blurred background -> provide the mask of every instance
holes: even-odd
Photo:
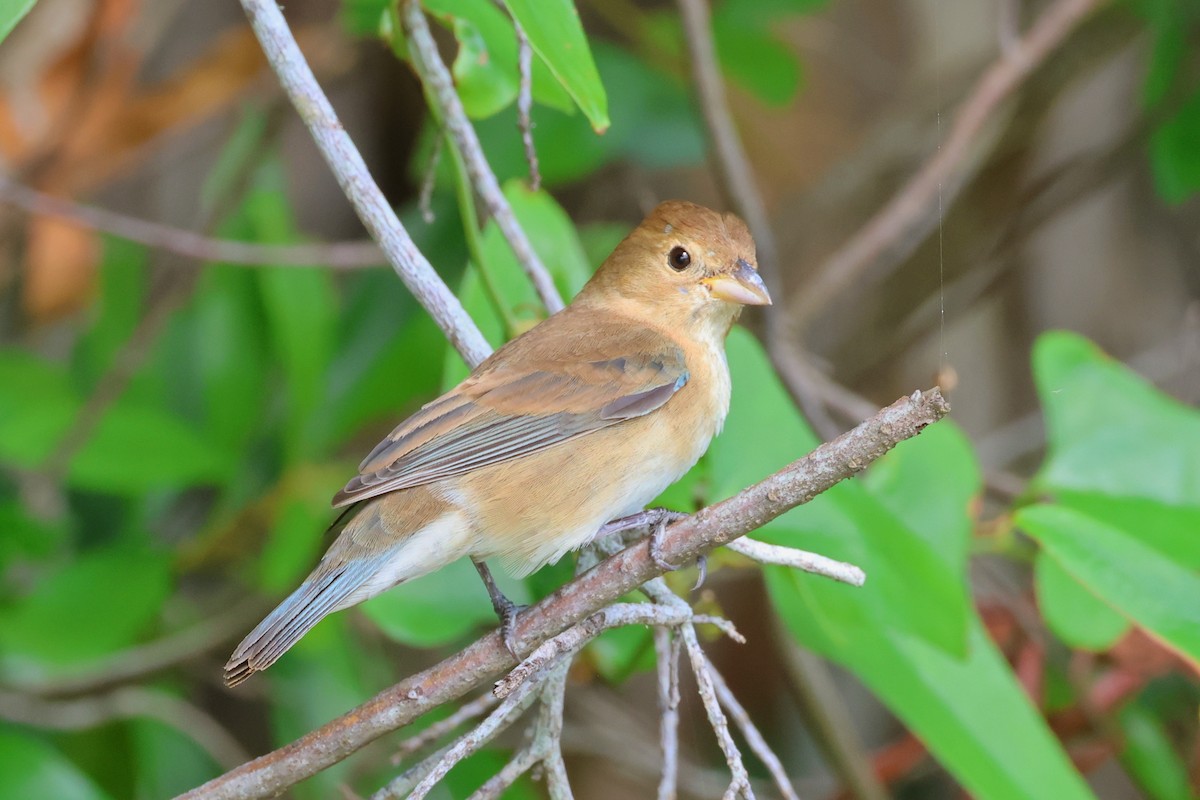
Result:
[[[1174,640],[1152,610],[1105,600],[1080,570],[1053,570],[1012,520],[1015,509],[1075,489],[1048,458],[1073,444],[1107,498],[1138,499],[1105,517],[1133,530],[1169,531],[1147,545],[1196,581],[1200,423],[1190,407],[1200,396],[1200,6],[1192,0],[1127,0],[1105,3],[998,0],[716,0],[712,22],[731,107],[776,236],[777,312],[798,371],[786,384],[812,390],[807,420],[825,439],[900,396],[940,382],[953,405],[954,439],[955,476],[928,467],[909,528],[933,531],[938,498],[954,497],[962,553],[952,577],[999,673],[961,673],[962,689],[1037,710],[1013,723],[952,697],[904,706],[905,687],[802,621],[808,607],[736,557],[718,557],[696,604],[723,611],[750,641],[708,643],[714,659],[780,756],[803,797],[1059,797],[1045,771],[1076,770],[1098,798],[1193,797],[1198,783],[1196,644]],[[237,2],[38,0],[0,46],[0,796],[98,798],[171,796],[303,734],[495,625],[469,564],[459,564],[325,622],[269,673],[232,692],[221,686],[221,665],[234,643],[305,574],[324,548],[330,496],[391,425],[464,375],[465,367],[373,247],[267,66]],[[657,201],[680,197],[724,209],[675,4],[637,0],[579,0],[577,7],[606,95],[611,126],[600,136],[560,86],[535,84],[534,133],[545,192],[529,191],[504,40],[513,31],[498,5],[425,3],[493,168],[561,288],[570,293]],[[383,2],[291,0],[284,10],[320,82],[412,236],[496,344],[544,316],[493,225],[469,240],[474,205],[439,138]],[[577,797],[652,797],[658,780],[657,719],[648,633],[618,630],[589,649],[571,674],[564,746]],[[777,399],[730,423],[734,437],[666,500],[684,509],[722,497],[802,454],[810,434],[748,336],[730,358],[755,392]],[[726,769],[698,703],[684,702],[682,797],[721,797]],[[393,773],[394,736],[294,789],[295,797],[366,796]],[[863,258],[845,250],[901,190],[920,207],[907,227]],[[501,766],[515,735],[452,772],[443,797],[463,797]],[[507,589],[525,600],[552,590],[571,575],[565,562]],[[1195,608],[1196,596],[1162,572],[1166,605]],[[798,431],[781,456],[745,430]],[[234,265],[228,241],[300,247],[256,250]],[[906,562],[851,550],[904,580]],[[949,680],[912,659],[914,686]],[[1035,60],[1019,41],[1031,29],[1043,33]],[[509,797],[542,797],[542,785],[526,780]],[[1166,449],[1126,459],[1130,440]],[[830,533],[819,515],[788,529],[812,531]],[[480,261],[493,270],[490,292],[477,277]],[[1052,585],[1071,597],[1048,609]],[[1113,433],[1143,412],[1126,440]]]

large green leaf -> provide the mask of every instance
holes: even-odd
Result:
[[[1048,492],[1073,491],[1146,498],[1176,505],[1200,506],[1200,413],[1162,394],[1082,337],[1065,331],[1040,336],[1034,348],[1033,369],[1046,419],[1048,450],[1047,460],[1035,480],[1036,488]]]
[[[533,49],[545,62],[550,70],[574,99],[598,133],[602,133],[610,126],[607,97],[576,10],[573,0],[506,0],[506,4],[513,16],[523,27]]]
[[[1047,554],[1089,590],[1142,627],[1150,634],[1194,664],[1200,667],[1200,610],[1194,601],[1200,594],[1200,576],[1119,529],[1072,508],[1048,505],[1037,505],[1023,509],[1016,515],[1015,523],[1039,541]]]
[[[289,418],[285,439],[286,453],[290,460],[313,455],[322,436],[318,431],[325,424],[315,412],[324,398],[324,380],[334,346],[338,311],[336,291],[329,270],[280,266],[255,270],[262,296],[272,346],[287,381]],[[278,162],[271,160],[262,165],[256,175],[256,186],[247,199],[243,212],[250,239],[265,242],[286,242],[294,239],[295,231],[291,210],[287,205],[283,172]]]
[[[5,644],[0,660],[6,670],[17,677],[36,677],[46,672],[61,672],[70,665],[103,655],[132,644],[156,616],[170,589],[169,561],[166,555],[112,549],[80,557],[39,582],[35,590],[19,603],[0,610],[0,638]]]
[[[34,6],[36,0],[3,0],[0,4],[0,42],[2,42],[14,28]]]
[[[978,484],[978,474],[960,434],[939,425],[899,449],[896,456],[905,458],[908,447],[944,461],[944,471],[937,474],[941,499],[951,510],[939,511],[919,508],[930,499],[908,491],[903,466],[879,477],[877,487],[857,481],[845,482],[763,528],[755,537],[820,553],[860,565],[868,573],[865,587],[852,587],[809,575],[800,575],[814,616],[828,622],[832,638],[823,645],[827,650],[854,631],[902,630],[961,656],[964,652],[968,601],[963,570],[968,525],[966,518],[967,505]],[[729,417],[709,451],[714,499],[729,496],[810,451],[816,442],[776,377],[761,347],[748,333],[735,328],[726,344],[734,389]],[[954,525],[931,528],[953,513]]]
[[[85,445],[80,448],[71,461],[69,479],[73,486],[120,494],[136,494],[159,488],[180,488],[199,483],[218,482],[231,472],[233,454],[220,450],[189,426],[163,409],[129,402],[118,402],[103,416]]]
[[[105,800],[108,796],[71,762],[43,740],[0,724],[0,798],[53,798],[57,800]]]
[[[1198,794],[1191,788],[1187,767],[1176,751],[1160,716],[1139,699],[1124,706],[1117,716],[1125,746],[1120,754],[1121,762],[1151,800],[1193,800]]]
[[[0,351],[0,459],[24,467],[35,467],[48,455],[70,425],[81,404],[71,387],[67,371],[58,365],[17,350]]]
[[[1096,651],[1107,650],[1130,629],[1130,622],[1090,591],[1069,573],[1054,559],[1043,552],[1038,554],[1035,563],[1035,582],[1039,609],[1050,628],[1066,643],[1074,648]]]
[[[983,800],[1028,800],[1091,798],[1092,794],[986,634],[974,614],[968,627],[967,657],[961,660],[900,632],[882,630],[845,637],[829,655],[852,670],[897,714],[973,797]],[[806,593],[799,589],[799,577],[787,570],[772,568],[766,572],[771,595],[790,630],[803,643],[830,638],[821,621],[806,602]]]

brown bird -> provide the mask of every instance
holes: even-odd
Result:
[[[309,577],[240,643],[224,669],[230,687],[272,664],[321,619],[467,555],[477,562],[508,631],[513,607],[495,588],[482,562],[495,557],[515,576],[524,576],[592,540],[606,523],[638,512],[695,464],[724,423],[730,400],[730,381],[723,341],[743,306],[771,303],[757,270],[753,240],[742,220],[691,203],[672,201],[661,204],[619,245],[569,306],[496,351],[460,384],[399,425],[362,461],[359,474],[334,496],[334,507],[349,506],[339,535]]]

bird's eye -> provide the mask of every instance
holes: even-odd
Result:
[[[682,247],[677,246],[672,249],[668,255],[668,262],[672,269],[678,271],[682,271],[690,265],[692,260],[688,251]]]

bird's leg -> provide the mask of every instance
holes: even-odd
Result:
[[[510,600],[498,587],[488,567],[484,562],[471,559],[485,585],[494,610],[501,623],[501,632],[503,641],[510,654],[519,661],[521,657],[518,652],[518,644],[515,634],[515,627],[517,616],[526,606],[517,604]]]

